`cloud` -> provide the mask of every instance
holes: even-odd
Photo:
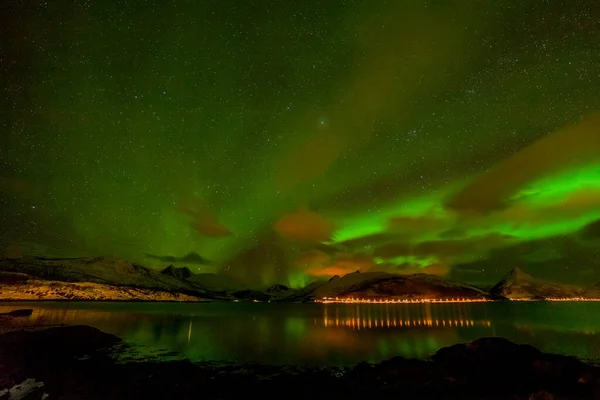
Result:
[[[447,275],[450,271],[451,269],[448,265],[440,263],[435,263],[437,264],[432,264],[427,266],[422,269],[422,273],[424,273],[432,275],[438,275],[443,276]]]
[[[226,273],[248,284],[255,285],[262,285],[266,283],[285,282],[287,272],[289,272],[290,262],[286,246],[282,239],[270,229],[263,229],[254,235],[245,248],[234,254],[232,258],[224,262],[221,266],[221,272]]]
[[[412,249],[415,246],[407,242],[396,242],[383,245],[379,247],[374,250],[373,255],[375,257],[386,259],[398,257],[403,256],[412,255]]]
[[[465,237],[467,233],[463,230],[455,228],[453,228],[442,232],[437,236],[441,239],[461,239]]]
[[[486,235],[483,235],[465,239],[445,240],[426,241],[414,244],[404,242],[391,243],[377,248],[374,252],[374,257],[389,258],[412,256],[418,258],[435,257],[441,260],[454,260],[476,255],[483,255],[492,249],[506,246],[510,244],[515,238],[511,236],[494,233]]]
[[[600,238],[600,219],[594,221],[589,223],[582,228],[580,232],[582,238],[587,239],[595,239]]]
[[[396,233],[417,234],[421,233],[441,230],[449,226],[453,222],[447,217],[441,217],[436,215],[432,212],[429,212],[423,215],[415,217],[411,216],[398,216],[390,218],[388,223],[389,231]]]
[[[314,276],[324,276],[343,275],[354,272],[358,270],[362,272],[367,272],[373,269],[375,265],[373,261],[370,257],[366,257],[349,255],[350,256],[341,256],[333,259],[329,265],[310,268],[304,271],[309,275]]]
[[[405,275],[424,273],[434,275],[445,275],[451,270],[448,266],[444,264],[432,264],[425,266],[416,263],[407,262],[397,265],[389,265],[386,269],[387,272],[395,273]]]
[[[506,208],[509,198],[529,183],[556,173],[562,170],[575,168],[598,160],[600,156],[600,113],[595,113],[579,123],[567,127],[541,139],[500,163],[486,173],[482,175],[466,186],[447,201],[446,206],[451,209],[465,213],[485,213]]]
[[[515,227],[530,226],[537,227],[552,224],[557,222],[573,220],[592,213],[600,213],[600,188],[585,188],[573,192],[562,198],[556,198],[545,204],[540,204],[516,203],[507,208],[491,214],[483,218],[474,218],[465,224],[473,226],[481,225],[483,223],[493,226],[497,224],[509,224]]]
[[[181,199],[179,203],[179,209],[191,217],[192,221],[191,225],[196,232],[205,237],[211,237],[215,238],[229,236],[232,234],[227,227],[218,222],[217,218],[211,213],[207,205],[197,196],[186,196]]]
[[[331,255],[317,249],[307,250],[300,253],[296,259],[296,263],[299,267],[304,268],[308,268],[316,266],[322,266],[326,265],[331,261],[332,257]]]
[[[377,247],[389,242],[394,241],[403,241],[408,240],[408,236],[404,235],[392,234],[388,232],[384,232],[375,234],[363,236],[351,239],[346,240],[338,243],[339,247],[349,251],[353,251],[363,250],[366,248]]]
[[[330,240],[334,230],[334,224],[317,213],[307,210],[298,210],[298,211],[283,215],[273,226],[274,230],[282,237],[290,240],[302,242],[317,243]]]

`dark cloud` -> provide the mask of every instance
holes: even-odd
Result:
[[[409,243],[405,242],[396,242],[383,245],[375,249],[372,256],[385,259],[398,257],[401,256],[412,255],[412,249],[415,247]]]
[[[554,222],[576,218],[589,213],[597,211],[600,207],[600,189],[596,188],[585,188],[573,192],[562,198],[558,198],[552,203],[541,205],[516,204],[506,209],[491,216],[490,221],[502,222],[503,221],[511,223],[515,225],[525,225],[540,226]]]
[[[221,265],[221,272],[226,273],[250,285],[261,285],[268,281],[271,283],[276,282],[286,282],[288,273],[291,265],[290,256],[286,250],[286,245],[279,236],[269,229],[266,229],[256,234],[246,247],[229,260],[225,262]]]
[[[465,237],[467,233],[463,230],[453,228],[442,232],[437,236],[441,239],[447,240],[448,239],[461,239]]]
[[[307,210],[300,210],[282,216],[273,226],[275,231],[284,238],[295,241],[302,242],[316,243],[330,240],[334,230],[334,223],[314,212]]]
[[[600,279],[600,261],[596,245],[582,240],[577,232],[569,235],[559,235],[546,238],[514,243],[505,247],[490,250],[486,257],[474,261],[459,263],[453,266],[450,277],[457,280],[471,281],[476,274],[478,280],[493,283],[497,282],[514,267],[521,267],[528,271],[531,275],[545,279],[577,284],[589,284],[590,279],[594,282]],[[587,271],[593,270],[583,275],[577,274],[582,268]]]
[[[582,228],[580,233],[581,233],[582,238],[587,239],[595,239],[600,238],[600,219],[598,219],[588,224]]]
[[[451,269],[448,265],[440,263],[431,264],[423,267],[419,264],[407,262],[399,265],[388,268],[385,270],[388,272],[400,274],[415,274],[420,273],[432,275],[444,276],[448,274]]]
[[[505,208],[508,203],[508,199],[529,183],[568,168],[572,168],[596,161],[600,155],[600,112],[588,117],[578,124],[572,125],[539,140],[513,156],[505,160],[466,186],[450,199],[447,203],[448,208],[462,212],[486,213]]]
[[[168,263],[181,263],[202,265],[206,265],[211,263],[211,262],[198,254],[194,252],[191,252],[184,256],[180,257],[171,256],[167,255],[163,256],[150,254],[146,254],[147,257]]]
[[[422,215],[414,217],[412,216],[398,216],[390,218],[388,224],[388,228],[390,232],[399,233],[414,234],[441,230],[449,225],[451,221],[446,217],[441,217],[431,212],[429,212]]]
[[[230,236],[231,234],[228,228],[221,224],[211,212],[208,206],[197,196],[186,196],[181,199],[179,205],[179,209],[188,215],[192,218],[192,228],[202,236],[216,238]]]
[[[491,249],[506,246],[512,242],[515,238],[511,236],[493,233],[488,235],[479,236],[466,239],[427,241],[415,244],[405,243],[391,243],[377,248],[374,252],[374,257],[390,258],[406,256],[423,257],[436,257],[440,259],[456,258],[468,256],[484,254]]]
[[[403,235],[393,234],[386,232],[382,233],[374,234],[346,240],[338,243],[338,246],[343,248],[347,250],[354,250],[380,246],[383,244],[393,241],[400,241],[407,240],[409,236]]]

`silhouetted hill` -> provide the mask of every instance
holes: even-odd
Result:
[[[214,298],[213,294],[194,283],[167,273],[163,273],[119,259],[107,257],[83,258],[50,258],[25,256],[20,258],[0,259],[0,272],[8,272],[25,274],[27,278],[17,285],[25,285],[20,289],[30,291],[33,299],[38,298],[52,299],[75,298],[95,299],[94,292],[98,292],[98,299],[119,299],[128,299],[135,300],[138,295],[145,300],[152,300],[152,291],[159,291],[167,293],[178,293],[201,298]],[[62,290],[52,290],[48,288],[37,290],[36,286],[45,287],[51,283],[55,287],[61,286]],[[19,292],[14,284],[12,288],[5,287],[5,291],[11,289],[12,296]],[[72,285],[60,284],[56,282],[71,283],[85,283],[90,285]],[[7,295],[0,294],[3,298],[10,299]],[[156,298],[166,299],[163,294]],[[24,299],[25,292],[18,299]],[[178,273],[185,274],[180,268]],[[145,292],[135,292],[139,289]]]
[[[521,269],[517,267],[510,271],[506,276],[491,289],[490,293],[495,296],[499,296],[511,299],[520,300],[541,300],[551,298],[557,298],[600,297],[600,292],[598,288],[590,287],[584,287],[550,282],[532,277]]]
[[[304,294],[305,298],[320,299],[326,297],[376,299],[430,299],[434,298],[438,299],[461,298],[475,299],[490,298],[488,293],[476,287],[444,279],[440,277],[426,274],[401,275],[382,272],[376,272],[360,273],[356,272],[340,277],[334,277],[326,282],[315,284],[311,290]]]
[[[190,278],[194,275],[189,268],[185,267],[181,267],[179,268],[172,266],[174,265],[170,265],[164,269],[160,272],[161,274],[177,278],[178,279],[186,279]]]

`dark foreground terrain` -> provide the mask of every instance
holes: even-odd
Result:
[[[545,354],[530,346],[516,344],[500,338],[484,338],[471,343],[441,349],[428,360],[414,360],[397,357],[375,365],[364,363],[346,369],[304,369],[293,367],[239,366],[218,367],[196,364],[189,361],[168,361],[116,362],[114,355],[126,347],[119,338],[88,326],[65,326],[29,331],[14,331],[0,335],[0,399],[195,399],[204,398],[225,399],[258,398],[296,399],[305,398],[345,399],[354,398],[453,399],[600,399],[600,369],[571,357]]]

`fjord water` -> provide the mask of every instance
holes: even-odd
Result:
[[[0,303],[0,313],[22,308],[34,309],[31,317],[11,320],[18,326],[86,324],[116,335],[135,345],[138,351],[164,350],[180,353],[194,361],[247,363],[321,365],[351,365],[362,361],[377,362],[395,356],[418,358],[430,355],[442,347],[490,336],[501,336],[516,342],[534,345],[542,351],[576,356],[582,359],[600,361],[600,303],[584,302],[507,302],[471,304],[314,304],[248,303],[117,303],[78,302],[21,302],[17,303]]]

